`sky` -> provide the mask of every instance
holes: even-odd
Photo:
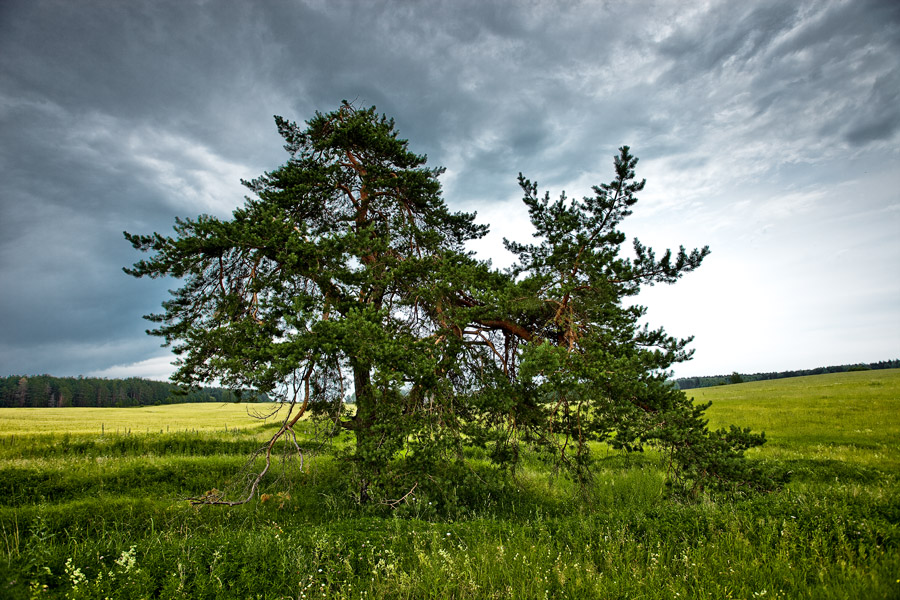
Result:
[[[205,213],[225,218],[245,201],[240,179],[251,179],[287,161],[272,115],[301,122],[338,107],[342,99],[391,115],[412,149],[447,169],[441,179],[446,203],[454,210],[476,211],[492,233],[471,248],[499,268],[512,263],[501,238],[529,241],[532,234],[516,179],[520,171],[552,194],[580,197],[613,178],[612,158],[620,145],[629,145],[647,184],[622,232],[656,249],[711,246],[703,266],[674,285],[649,287],[637,300],[648,307],[647,322],[679,337],[693,336],[694,360],[675,366],[675,376],[779,371],[900,358],[900,4],[894,0],[573,2],[464,0],[424,1],[4,0],[0,4],[0,374],[166,378],[172,372],[170,352],[147,334],[143,315],[158,311],[177,281],[133,279],[121,271],[141,258],[121,233],[171,233],[175,218]]]

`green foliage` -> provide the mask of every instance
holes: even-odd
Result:
[[[618,228],[634,207],[645,182],[634,179],[637,160],[625,145],[614,159],[615,177],[581,201],[538,195],[537,184],[518,176],[537,239],[535,244],[506,243],[519,262],[503,273],[465,252],[464,244],[487,233],[471,214],[449,212],[440,194],[439,169],[425,168],[426,157],[411,152],[389,118],[344,102],[336,111],[314,115],[305,128],[276,116],[276,123],[290,157],[284,165],[244,184],[255,194],[226,221],[203,215],[175,223],[175,236],[125,234],[135,248],[152,254],[125,271],[137,277],[175,276],[184,280],[162,312],[148,317],[180,358],[176,381],[190,386],[217,378],[230,386],[251,388],[313,413],[336,436],[342,429],[355,436],[355,447],[347,452],[362,503],[372,497],[385,498],[397,480],[416,486],[438,480],[446,464],[459,461],[466,447],[482,448],[499,467],[516,469],[524,445],[535,445],[584,485],[592,475],[592,445],[602,441],[631,452],[655,445],[669,453],[677,483],[691,489],[771,488],[779,483],[742,463],[743,452],[765,440],[746,431],[708,432],[699,410],[667,381],[667,369],[690,356],[687,343],[642,324],[645,308],[629,304],[642,286],[674,282],[699,266],[709,249],[666,251],[660,256],[635,238],[631,259],[620,254],[626,237]],[[290,415],[272,441],[293,435]],[[356,404],[352,415],[342,405],[351,390]]]

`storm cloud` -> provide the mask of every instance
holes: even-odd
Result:
[[[900,143],[900,9],[896,2],[549,2],[151,1],[141,2],[6,0],[0,11],[0,374],[101,374],[164,377],[170,356],[145,331],[141,315],[156,311],[175,281],[133,280],[120,270],[139,258],[120,232],[169,232],[176,216],[229,215],[247,193],[241,184],[286,160],[271,115],[302,121],[346,99],[391,115],[414,150],[445,167],[444,196],[454,210],[476,210],[494,233],[472,247],[501,267],[510,261],[499,240],[504,236],[525,240],[530,234],[514,178],[520,171],[552,192],[579,196],[612,177],[611,158],[619,145],[630,144],[649,183],[625,232],[657,247],[711,245],[713,252],[705,266],[674,287],[653,288],[640,298],[650,307],[649,320],[680,336],[696,334],[694,362],[678,368],[682,375],[803,368],[900,357]]]

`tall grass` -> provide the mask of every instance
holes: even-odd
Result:
[[[604,451],[596,479],[586,495],[530,458],[515,478],[501,476],[474,455],[469,463],[478,480],[459,478],[433,497],[413,496],[397,507],[356,505],[340,463],[322,454],[281,493],[273,486],[262,499],[235,509],[195,509],[179,498],[201,493],[234,477],[264,433],[251,429],[131,435],[0,432],[0,598],[763,598],[897,598],[900,594],[900,488],[897,478],[896,404],[900,370],[823,376],[807,379],[805,395],[795,380],[749,384],[702,390],[704,399],[712,399],[711,420],[717,424],[736,422],[766,429],[772,443],[758,453],[758,459],[784,461],[795,471],[794,481],[782,492],[731,501],[680,503],[669,498],[661,469],[653,454],[628,457]]]

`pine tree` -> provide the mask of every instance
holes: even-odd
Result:
[[[190,386],[217,379],[236,389],[250,388],[281,398],[290,409],[266,448],[266,465],[241,501],[210,494],[199,501],[233,504],[251,499],[268,468],[274,443],[293,439],[293,426],[307,411],[355,437],[354,463],[360,500],[386,494],[392,468],[420,482],[436,481],[442,468],[461,457],[464,445],[483,445],[498,464],[515,466],[521,443],[542,444],[583,482],[590,476],[590,441],[603,440],[633,451],[649,443],[668,448],[674,479],[694,490],[716,481],[765,487],[771,482],[739,460],[743,450],[764,440],[745,431],[708,433],[701,413],[667,379],[667,367],[688,357],[687,342],[638,325],[645,309],[623,303],[644,285],[673,282],[700,265],[708,250],[667,252],[661,257],[635,240],[633,260],[618,255],[625,236],[616,227],[629,214],[644,183],[633,180],[636,160],[624,146],[615,160],[616,178],[580,202],[537,197],[537,185],[519,176],[539,244],[506,244],[519,258],[515,268],[501,273],[465,251],[464,244],[487,233],[472,214],[449,211],[441,196],[440,169],[426,168],[426,157],[411,152],[389,118],[344,102],[336,111],[314,115],[305,128],[276,116],[289,158],[284,165],[245,184],[254,195],[226,221],[208,216],[176,221],[175,236],[124,234],[136,248],[153,254],[125,271],[133,276],[174,276],[184,281],[160,314],[148,316],[179,357],[176,381]],[[355,397],[355,414],[344,409],[344,398]]]

